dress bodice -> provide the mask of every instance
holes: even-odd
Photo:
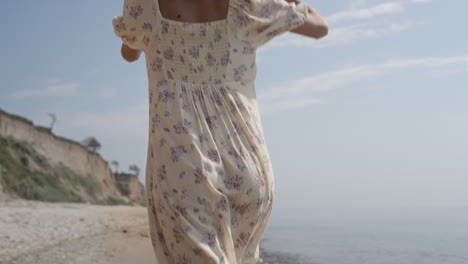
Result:
[[[238,82],[246,84],[255,80],[256,69],[255,58],[255,49],[249,43],[234,37],[226,21],[211,23],[183,23],[162,19],[159,23],[156,31],[148,44],[146,52],[148,70],[149,75],[157,79],[179,80],[187,82],[204,84],[211,83],[216,84],[230,82]]]
[[[287,2],[283,0],[230,0],[226,19],[209,22],[180,22],[163,17],[160,11],[158,0],[125,0],[123,15],[115,17],[113,22],[116,35],[121,36],[124,42],[132,48],[144,50],[149,80],[176,80],[196,84],[206,84],[237,83],[241,85],[248,85],[255,81],[257,69],[255,61],[257,48],[272,38],[304,23],[307,17],[307,5],[303,2],[296,4]]]

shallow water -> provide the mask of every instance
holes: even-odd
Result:
[[[289,209],[275,208],[260,246],[269,252],[283,252],[299,256],[296,261],[288,262],[323,264],[327,263],[340,264],[362,264],[366,263],[379,264],[440,264],[444,263],[455,264],[468,264],[468,208],[445,208],[377,209]]]

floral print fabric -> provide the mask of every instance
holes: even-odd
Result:
[[[203,264],[214,263],[237,264],[251,264],[259,262],[259,244],[271,213],[274,196],[274,184],[273,171],[262,128],[262,123],[256,98],[255,85],[256,66],[255,59],[256,49],[275,37],[304,23],[307,18],[307,6],[305,2],[297,4],[279,0],[230,0],[228,15],[225,19],[211,22],[183,22],[167,19],[160,13],[158,0],[124,0],[123,14],[113,18],[114,33],[131,48],[144,51],[148,76],[149,108],[149,140],[146,171],[146,196],[152,244],[159,264]]]

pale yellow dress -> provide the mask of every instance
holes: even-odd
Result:
[[[146,190],[148,214],[153,248],[158,264],[207,264],[214,263],[237,264],[251,264],[259,262],[259,244],[270,216],[274,194],[274,181],[271,163],[262,128],[254,83],[256,75],[256,49],[275,37],[306,22],[308,6],[305,2],[297,4],[279,0],[230,0],[228,15],[224,20],[198,23],[181,22],[164,18],[160,13],[158,0],[124,0],[123,14],[113,18],[114,31],[130,48],[143,50],[146,59],[149,99],[149,141],[146,171]],[[128,87],[136,90],[142,87]]]

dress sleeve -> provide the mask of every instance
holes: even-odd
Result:
[[[122,39],[123,43],[129,47],[136,50],[143,50],[147,47],[149,40],[149,34],[153,29],[152,25],[153,7],[150,1],[146,0],[124,0],[123,10],[121,15],[118,15],[113,18],[112,22],[115,34]]]
[[[238,9],[242,9],[243,15],[237,16],[238,24],[237,26],[243,27],[242,33],[243,37],[255,47],[259,47],[275,37],[302,25],[308,20],[308,4],[303,0],[297,4],[294,2],[288,2],[285,0],[251,0],[247,1],[243,0],[232,0],[243,3],[238,5]]]

